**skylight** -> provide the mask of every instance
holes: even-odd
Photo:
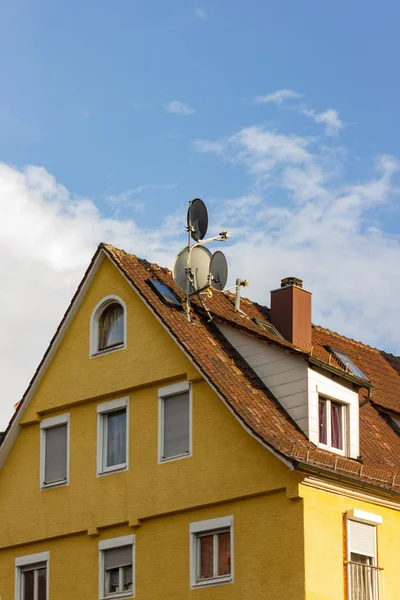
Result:
[[[181,303],[168,286],[161,282],[156,280],[151,279],[147,281],[149,284],[164,303],[170,306],[173,306],[177,308],[181,308]]]
[[[270,323],[266,321],[261,320],[254,317],[252,320],[264,330],[272,334],[277,336],[282,339],[284,338],[282,336],[275,327]]]
[[[351,374],[357,377],[368,381],[368,379],[365,375],[355,364],[348,356],[345,352],[336,348],[330,347],[329,349],[339,360]]]

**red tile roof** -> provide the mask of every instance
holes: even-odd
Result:
[[[230,408],[252,433],[275,452],[302,469],[317,469],[324,472],[387,489],[400,494],[400,436],[389,423],[387,417],[382,411],[394,411],[400,413],[400,376],[394,365],[400,365],[400,359],[388,360],[387,355],[373,348],[317,326],[313,326],[312,337],[313,346],[307,353],[256,324],[252,319],[268,320],[268,309],[243,298],[240,306],[248,317],[234,311],[234,296],[228,292],[220,293],[214,291],[211,297],[205,299],[205,304],[215,320],[209,322],[206,313],[197,299],[193,299],[193,321],[189,324],[183,312],[166,306],[146,282],[150,278],[155,278],[169,286],[183,303],[183,294],[176,286],[169,270],[147,262],[112,246],[103,244],[102,248],[117,265]],[[268,342],[282,347],[306,359],[311,356],[344,372],[343,366],[330,355],[325,346],[333,346],[344,351],[366,375],[374,387],[369,401],[367,389],[360,389],[360,438],[361,460],[350,459],[316,448],[291,419],[264,384],[214,325],[216,320],[222,320]]]

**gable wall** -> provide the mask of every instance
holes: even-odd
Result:
[[[135,524],[138,520],[203,505],[284,488],[301,479],[246,432],[198,373],[165,331],[112,265],[107,260],[100,270],[44,378],[25,413],[21,432],[0,474],[0,514],[7,516],[0,521],[0,546],[5,547],[114,526],[118,523]],[[158,465],[158,387],[186,379],[193,381],[193,457]],[[129,395],[129,471],[96,477],[97,422],[97,406],[100,402]],[[70,482],[68,486],[40,491],[40,419],[70,412]],[[93,359],[89,359],[89,322],[92,311],[102,297],[115,293],[126,302],[128,314],[128,336],[127,349]]]

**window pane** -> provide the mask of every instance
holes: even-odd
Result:
[[[118,345],[124,342],[124,312],[122,306],[117,303],[112,303],[104,309],[99,320],[99,350],[104,349]]]
[[[327,405],[326,400],[319,399],[319,442],[323,444],[327,444],[327,412],[326,407]]]
[[[213,567],[213,534],[208,536],[203,536],[199,538],[200,550],[200,579],[210,578],[214,576]]]
[[[109,467],[114,465],[118,465],[126,463],[126,410],[124,407],[123,409],[105,414],[104,418],[105,420],[107,446],[106,451],[106,466]]]
[[[331,447],[343,450],[343,431],[342,424],[343,412],[343,406],[334,402],[331,402]]]
[[[25,571],[22,575],[23,596],[23,600],[34,600],[34,570],[29,571]]]
[[[163,458],[165,458],[182,455],[189,453],[189,433],[190,425],[189,402],[189,391],[183,393],[168,397],[163,400],[164,441]]]
[[[44,483],[52,483],[62,481],[67,479],[67,438],[68,424],[63,424],[51,428],[45,429],[45,468]]]
[[[105,577],[105,593],[108,594],[120,591],[119,590],[119,567],[114,569],[106,570]]]
[[[353,553],[352,551],[350,560],[354,562],[372,566],[374,561],[373,557],[367,556],[361,554]]]
[[[218,535],[218,546],[219,550],[218,559],[218,576],[229,575],[231,572],[231,565],[230,542],[230,532],[225,532]]]
[[[38,570],[38,600],[46,600],[46,568],[42,568]]]
[[[128,566],[123,568],[123,591],[127,591],[132,590],[133,576],[133,571],[132,566]]]

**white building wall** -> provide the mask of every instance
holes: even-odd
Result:
[[[312,442],[318,445],[319,428],[318,423],[318,399],[320,395],[339,401],[348,406],[346,427],[347,455],[353,458],[359,457],[359,403],[358,392],[352,389],[352,385],[339,383],[330,377],[310,368],[302,356],[297,357],[293,354],[274,346],[223,323],[219,323],[218,327],[223,334],[265,384],[278,400],[287,412]]]
[[[228,325],[220,323],[218,326],[222,333],[241,355],[279,401],[283,407],[308,437],[308,368],[304,360],[242,332]]]

